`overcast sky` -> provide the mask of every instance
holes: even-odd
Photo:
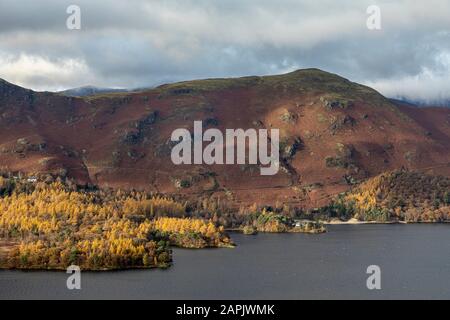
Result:
[[[98,86],[130,88],[153,85],[174,81],[199,78],[273,74],[288,72],[296,69],[314,67],[339,74],[352,80],[370,85],[391,97],[400,96],[421,99],[450,99],[450,0],[417,1],[413,0],[309,0],[174,0],[158,1],[130,0],[126,1],[42,0],[0,0],[0,78],[36,90],[57,90],[90,84]],[[67,6],[75,4],[81,8],[81,30],[68,30],[66,26]],[[368,5],[378,5],[381,10],[381,30],[369,30],[366,25]]]

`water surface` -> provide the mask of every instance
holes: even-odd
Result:
[[[259,234],[255,236],[232,234],[232,238],[239,245],[234,249],[208,249],[198,250],[174,249],[174,265],[167,270],[136,270],[105,272],[82,272],[82,289],[70,291],[66,287],[67,274],[63,272],[21,271],[0,271],[0,299],[70,299],[74,298],[91,299],[260,299],[361,299],[402,298],[417,299],[450,298],[450,225],[425,225],[346,225],[330,226],[328,233],[319,235],[297,234]],[[382,273],[381,290],[368,290],[366,286],[366,268],[370,265],[379,265]]]

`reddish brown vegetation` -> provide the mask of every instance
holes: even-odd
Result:
[[[280,76],[195,81],[162,86],[155,89],[128,94],[119,93],[81,98],[72,98],[50,93],[37,93],[0,81],[0,164],[7,170],[29,172],[53,172],[74,177],[78,180],[112,187],[135,188],[167,193],[181,193],[193,199],[204,197],[216,197],[236,207],[255,203],[272,205],[278,202],[308,208],[326,205],[335,194],[349,189],[352,184],[386,171],[400,168],[423,169],[433,173],[449,176],[450,142],[450,109],[416,108],[395,105],[373,90],[320,70],[307,69]],[[170,134],[176,128],[186,127],[192,130],[193,120],[202,120],[222,130],[226,128],[280,128],[282,143],[283,169],[275,176],[262,176],[252,166],[234,165],[208,166],[173,166],[170,159]]]

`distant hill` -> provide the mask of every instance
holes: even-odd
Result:
[[[0,80],[0,169],[30,172],[51,172],[73,177],[80,181],[113,187],[143,189],[150,191],[178,194],[200,200],[204,198],[220,198],[219,204],[227,203],[238,206],[254,203],[272,205],[277,203],[312,208],[326,204],[336,195],[367,179],[391,170],[405,168],[450,176],[450,108],[424,108],[395,103],[373,89],[319,69],[304,69],[281,75],[237,78],[196,80],[163,85],[156,88],[132,92],[90,91],[93,95],[76,96],[27,90]],[[170,159],[172,131],[177,128],[186,128],[192,131],[194,120],[202,120],[205,126],[217,128],[222,131],[228,128],[279,128],[281,139],[281,170],[274,176],[261,176],[257,165],[174,165]]]
[[[83,87],[73,88],[58,92],[59,93],[66,96],[79,97],[89,96],[99,94],[115,93],[120,92],[127,92],[130,90],[124,89],[120,89],[106,88],[91,86],[81,86]]]

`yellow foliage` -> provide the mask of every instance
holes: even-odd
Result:
[[[159,217],[163,214],[176,216],[185,214],[185,205],[166,197],[157,196],[149,198],[146,194],[137,192],[125,193],[119,191],[114,195],[100,191],[92,192],[84,190],[72,191],[59,181],[49,184],[39,182],[31,192],[13,192],[10,196],[0,197],[0,238],[20,240],[20,245],[10,254],[8,267],[27,268],[64,268],[73,263],[85,269],[106,269],[128,267],[148,267],[164,265],[171,260],[169,248],[169,235],[195,233],[203,237],[208,241],[212,239],[215,245],[222,238],[223,228],[217,228],[213,223],[198,219],[190,219]]]

